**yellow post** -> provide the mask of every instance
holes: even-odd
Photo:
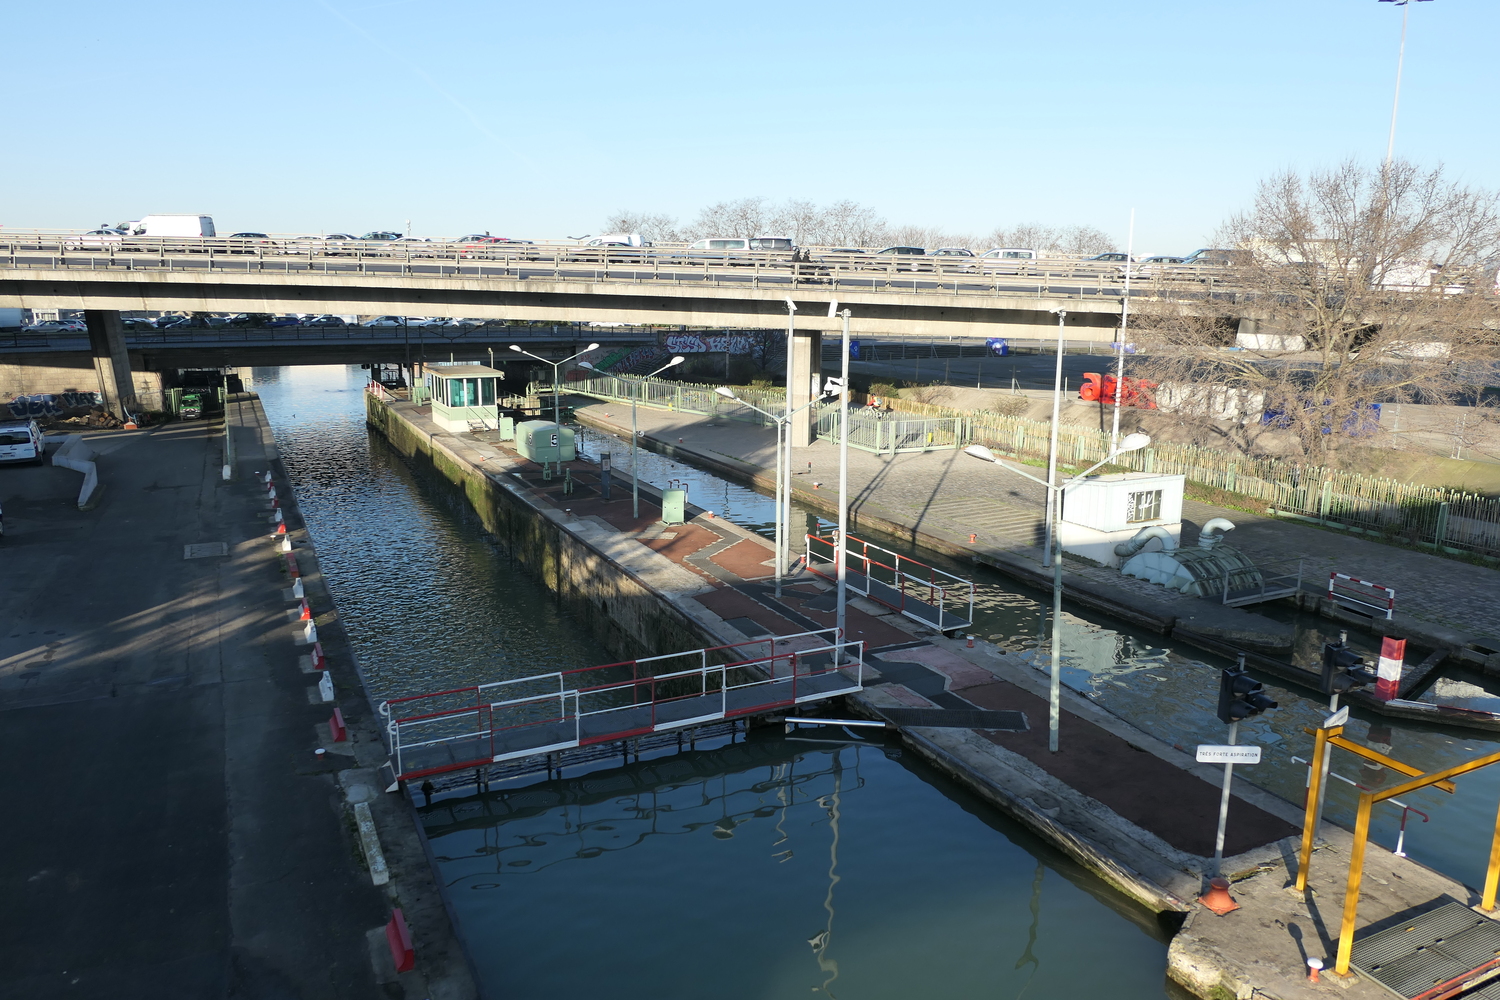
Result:
[[[1491,912],[1495,909],[1497,886],[1500,882],[1500,812],[1497,812],[1496,824],[1492,837],[1492,842],[1481,908]]]
[[[1371,793],[1361,793],[1360,795],[1344,901],[1343,914],[1335,970],[1338,975],[1347,975],[1349,970],[1364,858],[1374,797]]]
[[[1317,820],[1317,807],[1322,785],[1323,763],[1328,751],[1328,738],[1335,730],[1321,728],[1315,731],[1315,746],[1310,765],[1310,777],[1307,792],[1303,834],[1295,886],[1298,891],[1306,890]]]

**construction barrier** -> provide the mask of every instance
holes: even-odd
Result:
[[[1393,588],[1336,572],[1330,572],[1327,594],[1329,599],[1346,607],[1357,605],[1353,610],[1360,610],[1364,613],[1373,613],[1391,621],[1394,612],[1396,593]]]
[[[399,973],[408,972],[414,969],[415,959],[414,948],[410,934],[401,909],[396,907],[392,912],[392,916],[386,927],[386,937],[395,967],[395,971]]]

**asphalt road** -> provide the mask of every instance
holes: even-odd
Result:
[[[56,467],[0,467],[0,495],[7,528],[0,555],[0,795],[8,805],[0,831],[0,996],[33,998],[369,997],[378,995],[365,934],[388,916],[338,812],[335,777],[314,760],[315,722],[329,713],[308,703],[306,676],[298,670],[259,493],[248,483],[219,483],[219,451],[208,424],[190,422],[146,432],[97,434],[104,499],[92,512],[76,509],[80,474]],[[227,542],[228,556],[186,560],[185,544]]]

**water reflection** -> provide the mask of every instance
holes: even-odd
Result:
[[[520,996],[576,996],[597,992],[601,970],[608,970],[611,992],[626,996],[754,998],[814,993],[837,998],[998,995],[1162,997],[1164,952],[1159,941],[1076,884],[1086,878],[986,809],[885,748],[853,742],[815,747],[759,730],[750,741],[679,754],[507,792],[442,798],[423,812],[424,825],[482,978]],[[1069,961],[1081,937],[1089,941],[1090,963]],[[1044,871],[1059,864],[1069,877],[1043,880]]]

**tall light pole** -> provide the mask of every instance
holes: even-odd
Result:
[[[1058,500],[1054,486],[1057,478],[1057,461],[1063,370],[1065,309],[1053,309],[1058,318],[1058,332],[1056,354],[1054,393],[1048,461],[1047,528],[1048,532],[1043,567],[1051,565],[1053,545],[1054,506]]]
[[[1111,444],[1112,451],[1118,448],[1120,419],[1123,391],[1123,373],[1126,338],[1128,332],[1133,256],[1133,235],[1135,216],[1135,211],[1132,207],[1127,240],[1127,246],[1122,305],[1122,315],[1119,340],[1114,406],[1112,421]]]
[[[737,396],[732,388],[725,386],[715,388],[715,393],[758,412],[775,423],[778,429],[776,480],[776,521],[775,596],[780,598],[785,565],[781,550],[785,532],[784,527],[789,529],[789,503],[788,516],[784,517],[781,500],[783,481],[787,481],[787,491],[789,496],[790,465],[783,466],[781,445],[783,438],[790,436],[790,421],[795,414],[820,401],[821,397],[816,396],[803,406],[779,416],[761,408]]]
[[[552,366],[553,372],[552,384],[554,397],[554,423],[560,430],[560,391],[558,374],[560,366],[598,348],[599,343],[591,343],[587,348],[573,355],[555,362],[543,358],[524,350],[519,345],[513,344],[508,349],[525,355]]]
[[[637,444],[638,440],[636,394],[632,388],[631,399],[631,466],[632,488],[632,519],[639,519],[639,477],[637,471]],[[675,356],[667,364],[645,376],[637,378],[614,375],[609,376],[633,385],[641,381],[655,376],[669,368],[685,362],[685,356]],[[581,362],[580,367],[602,374],[590,362]]]
[[[1408,8],[1411,0],[1379,0],[1379,2],[1394,3],[1403,9],[1401,32],[1391,120],[1388,139],[1388,145],[1384,165],[1388,168],[1392,160],[1400,90],[1404,57],[1404,47],[1409,13]],[[1418,2],[1427,2],[1427,0],[1418,0]]]
[[[839,643],[846,641],[846,607],[847,591],[846,578],[848,510],[848,476],[850,328],[851,310],[845,309],[838,313],[842,318],[840,408],[839,481],[836,563],[836,625]],[[837,303],[830,304],[830,314],[834,313]]]
[[[1063,584],[1061,563],[1060,527],[1058,523],[1062,506],[1062,493],[1070,486],[1084,479],[1101,466],[1111,461],[1122,453],[1138,450],[1151,444],[1149,436],[1138,432],[1125,436],[1107,456],[1087,469],[1062,483],[1045,482],[1020,469],[1002,464],[990,449],[978,444],[963,449],[967,455],[992,463],[1045,486],[1049,492],[1048,517],[1053,518],[1048,525],[1049,547],[1053,571],[1053,603],[1051,619],[1051,651],[1049,701],[1049,751],[1056,752],[1059,748],[1060,695],[1061,681],[1060,665],[1061,655],[1060,645]]]
[[[798,306],[788,297],[784,300],[788,311],[785,382],[785,427],[779,439],[779,447],[785,447],[785,459],[779,459],[778,466],[784,468],[783,485],[779,486],[777,501],[779,506],[777,552],[777,595],[779,599],[781,582],[789,568],[786,557],[788,553],[790,539],[792,450],[791,419],[793,404],[794,344],[794,318]]]

